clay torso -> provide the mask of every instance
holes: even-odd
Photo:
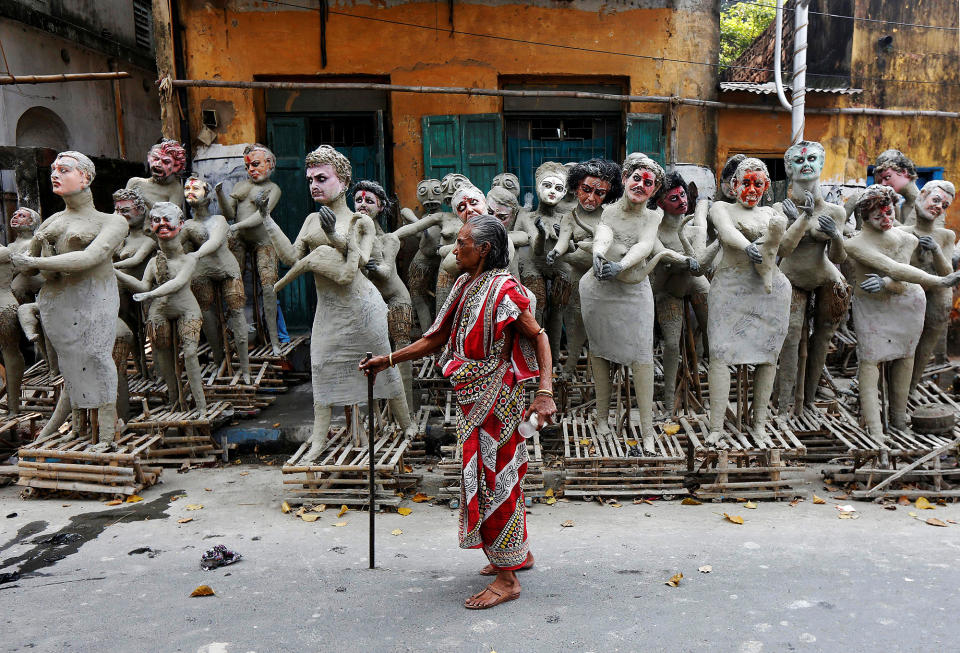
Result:
[[[198,261],[197,268],[194,274],[194,279],[212,279],[239,278],[240,274],[239,264],[229,249],[227,239],[223,244],[211,254],[204,256]],[[220,215],[212,215],[204,218],[186,220],[183,227],[184,237],[184,249],[188,252],[196,252],[209,238],[208,227],[212,227],[214,223],[223,222],[221,226],[225,231],[227,227],[225,218]]]
[[[809,291],[813,290],[827,283],[842,283],[842,276],[838,269],[828,258],[829,236],[820,231],[816,220],[811,220],[796,248],[790,256],[782,259],[780,267],[793,286]],[[846,218],[843,207],[827,203],[821,198],[816,201],[813,212],[815,216],[826,215],[833,219],[838,231],[842,232]],[[772,208],[779,209],[781,205],[777,204]]]
[[[175,177],[164,183],[159,183],[150,178],[142,178],[132,177],[127,183],[126,188],[138,190],[146,202],[148,209],[158,202],[170,202],[183,209],[184,205],[184,196],[183,187]]]
[[[268,181],[256,184],[248,180],[244,180],[237,183],[233,188],[230,195],[237,203],[235,211],[237,222],[241,221],[260,212],[254,201],[261,192],[268,191],[272,198],[280,193],[280,188],[275,183]],[[242,229],[237,232],[237,237],[246,244],[265,244],[271,242],[263,225],[259,224],[252,227]]]
[[[118,250],[114,260],[118,261],[122,261],[133,257],[146,242],[154,240],[143,232],[138,228],[129,233]],[[140,264],[132,268],[127,268],[126,271],[137,278],[142,278],[149,258]]]

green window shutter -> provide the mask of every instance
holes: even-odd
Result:
[[[460,115],[462,165],[462,172],[479,188],[485,190],[490,188],[493,178],[503,170],[503,124],[500,114],[472,114]]]
[[[422,121],[422,139],[424,151],[424,177],[440,179],[447,174],[461,171],[460,138],[460,126],[459,117],[455,115],[440,115],[438,116],[423,116]]]
[[[663,130],[663,116],[659,114],[633,113],[627,113],[626,144],[626,153],[641,152],[658,162],[661,166],[665,163]]]

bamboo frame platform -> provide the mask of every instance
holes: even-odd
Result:
[[[38,412],[24,412],[12,417],[8,415],[0,416],[0,462],[5,460],[22,446],[21,434],[25,429],[27,435],[26,442],[33,441],[38,431],[36,422],[44,417]]]
[[[662,430],[662,425],[655,425],[655,442],[659,456],[630,455],[631,446],[642,450],[642,438],[637,424],[633,421],[619,436],[613,428],[609,434],[602,435],[597,432],[595,412],[574,414],[561,420],[560,426],[564,443],[564,466],[563,479],[565,496],[595,497],[600,496],[634,497],[645,496],[678,496],[688,494],[683,484],[687,458],[686,451],[675,435],[667,435]]]
[[[339,427],[331,431],[327,446],[319,458],[311,463],[301,460],[310,448],[309,442],[304,442],[282,467],[284,498],[289,501],[337,505],[366,505],[369,500],[369,446],[356,446],[353,434],[345,427]],[[402,501],[397,491],[415,485],[417,478],[404,471],[404,456],[409,444],[399,429],[389,426],[381,429],[374,446],[376,500],[378,504],[396,506]]]
[[[27,498],[35,497],[44,492],[78,492],[104,494],[119,498],[137,493],[158,482],[163,468],[147,464],[150,450],[160,441],[160,434],[128,432],[116,438],[117,452],[93,452],[91,442],[84,437],[61,441],[70,428],[66,424],[60,431],[33,442],[19,450],[18,477],[17,484],[25,488],[20,496]]]
[[[788,467],[782,459],[780,449],[769,449],[762,451],[712,451],[702,460],[698,468],[687,476],[691,491],[699,499],[727,500],[748,499],[792,499],[806,493],[795,488],[796,480],[784,477],[785,472],[798,471],[799,467]]]
[[[126,428],[135,432],[143,432],[155,434],[160,438],[154,447],[146,454],[153,464],[168,466],[190,466],[214,463],[219,458],[226,461],[229,447],[225,450],[213,437],[213,430],[231,418],[232,408],[230,403],[220,401],[208,405],[206,411],[202,414],[196,409],[181,411],[167,406],[151,411],[146,406],[144,412],[128,422]],[[175,429],[176,435],[169,432]]]
[[[44,360],[40,360],[25,370],[21,387],[21,409],[28,412],[38,412],[44,415],[48,415],[52,413],[63,388],[63,377],[59,375],[51,375]]]

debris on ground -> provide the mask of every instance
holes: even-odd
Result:
[[[203,553],[200,565],[203,570],[211,570],[237,562],[242,558],[241,554],[227,549],[224,545],[217,545]]]

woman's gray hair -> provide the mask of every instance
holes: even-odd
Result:
[[[485,260],[484,270],[507,268],[509,264],[508,234],[505,226],[495,217],[491,215],[480,215],[469,218],[465,223],[472,227],[471,234],[475,247],[484,244],[488,244],[490,248]]]

